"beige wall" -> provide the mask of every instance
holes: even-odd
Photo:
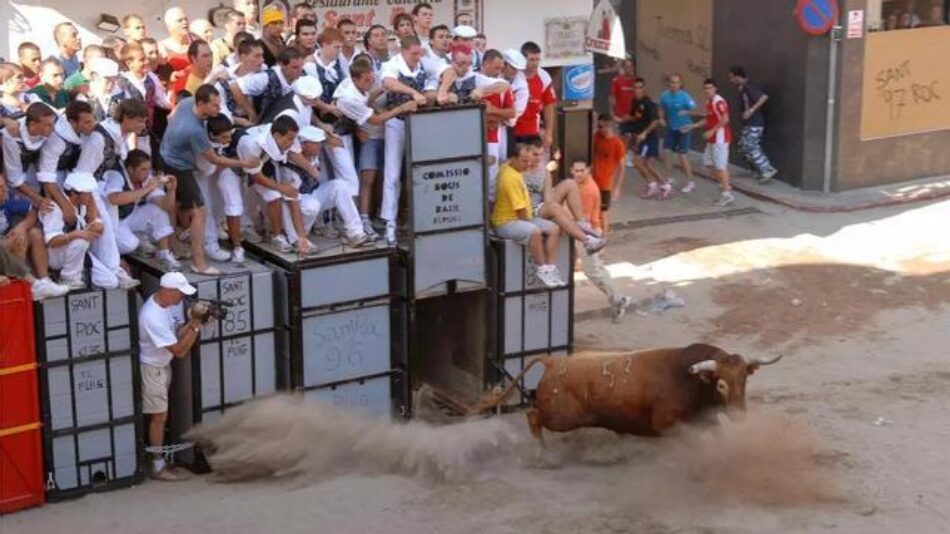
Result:
[[[688,91],[697,99],[700,94],[703,80],[712,74],[713,32],[713,21],[712,0],[639,0],[638,5],[636,54],[638,75],[645,78],[652,93],[658,96],[664,85],[664,77],[676,72],[682,75]]]

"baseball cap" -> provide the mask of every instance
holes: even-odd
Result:
[[[68,175],[63,184],[64,189],[74,191],[80,193],[89,193],[93,192],[97,189],[98,185],[95,178],[91,173],[73,172]]]
[[[518,70],[525,70],[527,66],[527,60],[522,53],[514,49],[506,49],[502,54],[506,63]]]
[[[477,35],[477,30],[467,25],[459,25],[454,28],[453,31],[454,36],[457,37],[469,39],[474,39]]]
[[[323,143],[326,139],[326,135],[323,130],[314,126],[306,126],[300,130],[298,135],[298,139],[305,142]]]
[[[160,287],[164,288],[177,290],[187,296],[195,294],[198,290],[192,285],[191,285],[183,274],[179,272],[171,272],[163,275],[160,280]]]
[[[302,76],[292,83],[292,88],[295,93],[303,98],[314,99],[320,98],[323,93],[323,87],[319,80],[311,76]]]
[[[285,19],[282,11],[275,7],[268,7],[263,10],[262,15],[262,25],[266,26],[272,23],[283,23]]]
[[[101,57],[91,59],[90,64],[90,70],[106,78],[119,76],[119,67],[117,63],[109,58]]]

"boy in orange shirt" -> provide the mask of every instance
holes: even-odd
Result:
[[[597,129],[594,137],[593,148],[593,179],[600,191],[600,209],[603,213],[604,223],[604,232],[607,228],[606,213],[610,209],[611,201],[619,199],[624,176],[624,160],[626,156],[626,145],[616,132],[614,120],[609,114],[601,114],[597,120]]]
[[[582,249],[581,254],[583,270],[588,279],[606,296],[611,307],[613,322],[619,322],[624,316],[632,301],[629,297],[619,294],[614,286],[613,281],[605,266],[600,252],[588,254]],[[586,161],[580,160],[575,160],[570,167],[571,176],[577,184],[581,199],[582,208],[592,227],[598,231],[603,231],[604,224],[601,208],[601,190],[591,174],[591,170]]]

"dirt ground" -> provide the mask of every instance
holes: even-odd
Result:
[[[705,533],[833,532],[840,533],[950,533],[950,457],[945,453],[950,436],[950,369],[948,357],[950,313],[950,201],[844,214],[808,215],[742,199],[739,207],[756,207],[759,212],[637,228],[614,234],[606,259],[619,286],[638,301],[670,288],[686,300],[686,308],[629,314],[621,326],[610,322],[603,298],[583,279],[577,289],[576,345],[589,349],[635,349],[709,342],[743,355],[785,356],[780,363],[762,369],[749,379],[749,417],[711,437],[688,430],[660,439],[620,438],[597,430],[553,437],[545,460],[534,459],[523,418],[517,414],[450,427],[394,426],[307,412],[292,402],[276,401],[248,417],[248,430],[232,436],[238,443],[261,442],[231,458],[263,469],[283,468],[290,472],[284,478],[222,484],[203,477],[175,484],[148,482],[133,489],[101,494],[0,518],[1,534],[49,532],[152,532],[305,533],[321,532],[504,533]],[[709,213],[713,192],[705,183],[688,208]],[[631,200],[640,219],[662,207]]]

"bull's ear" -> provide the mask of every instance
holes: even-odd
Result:
[[[760,366],[757,364],[750,364],[748,365],[747,366],[747,376],[753,375],[759,368]]]

